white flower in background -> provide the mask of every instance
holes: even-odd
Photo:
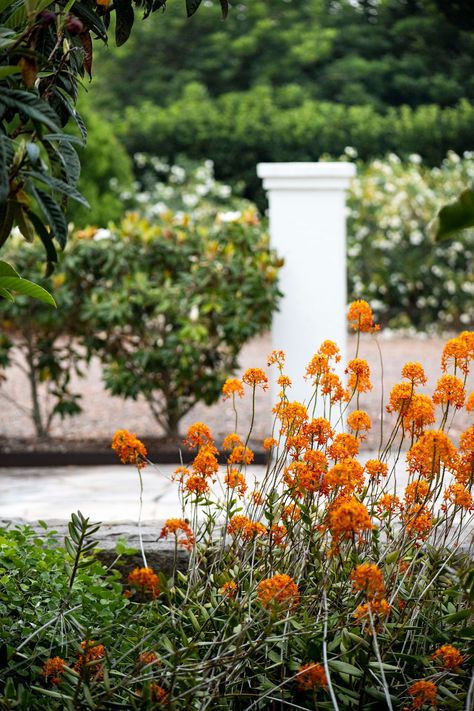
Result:
[[[408,159],[410,162],[415,164],[418,165],[422,163],[422,159],[420,155],[415,153],[409,155]]]
[[[173,165],[170,170],[170,181],[176,183],[183,183],[186,178],[186,173],[185,169],[180,166]]]
[[[350,146],[346,146],[344,149],[343,153],[347,156],[351,158],[355,158],[359,155],[357,151],[354,147]]]
[[[228,211],[226,212],[219,212],[217,216],[217,219],[222,222],[234,222],[239,220],[242,214],[240,211]]]
[[[93,239],[95,241],[99,241],[105,239],[109,239],[113,236],[111,231],[107,229],[101,228],[94,233]]]
[[[182,196],[182,198],[183,202],[186,206],[191,208],[196,206],[198,204],[199,200],[199,196],[194,194],[187,193]]]
[[[417,230],[412,232],[411,231],[409,239],[411,244],[415,246],[420,245],[423,241],[423,233],[419,230]]]
[[[199,308],[195,303],[191,308],[190,312],[189,313],[189,318],[191,322],[197,322],[199,318]]]

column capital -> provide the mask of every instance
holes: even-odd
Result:
[[[263,187],[268,190],[348,190],[350,180],[356,173],[356,167],[353,163],[345,162],[288,162],[284,163],[261,163],[257,165],[257,174],[263,181]]]

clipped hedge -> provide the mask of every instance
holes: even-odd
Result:
[[[202,85],[191,84],[180,99],[164,108],[145,102],[140,108],[129,107],[123,116],[115,118],[117,132],[129,152],[145,152],[174,161],[181,155],[201,160],[203,156],[214,161],[217,178],[232,182],[243,180],[246,186],[246,196],[258,200],[260,207],[264,207],[263,194],[255,168],[258,161],[299,161],[318,160],[323,154],[340,155],[348,145],[356,148],[361,159],[366,161],[393,151],[404,157],[416,151],[429,166],[439,164],[450,149],[459,153],[474,148],[472,128],[474,120],[474,106],[466,100],[451,109],[428,105],[414,109],[404,107],[379,113],[371,106],[348,106],[303,99],[295,86],[293,94],[287,87],[284,92],[264,86],[242,93],[229,93],[212,100]]]

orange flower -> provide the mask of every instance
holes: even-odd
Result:
[[[300,429],[308,417],[307,409],[304,405],[296,401],[291,402],[279,402],[273,410],[282,423],[281,432],[292,435]]]
[[[312,463],[296,461],[284,469],[284,479],[286,484],[293,493],[297,495],[302,495],[319,491],[323,494],[328,493],[328,489],[324,485],[322,476],[327,467],[327,462],[323,452],[317,452],[321,457],[321,461]]]
[[[243,443],[240,436],[236,433],[232,433],[227,435],[224,439],[223,444],[223,450],[231,450],[235,447],[242,446]]]
[[[255,388],[258,384],[262,386],[263,390],[268,390],[268,379],[263,370],[259,368],[248,368],[245,372],[242,378],[243,382]]]
[[[93,640],[83,640],[80,645],[81,649],[78,653],[78,661],[74,664],[73,669],[80,674],[84,667],[87,669],[89,665],[93,668],[94,674],[96,680],[103,680],[103,666],[97,663],[105,657],[105,649],[102,644],[98,644]]]
[[[416,503],[423,503],[427,501],[431,496],[429,483],[427,481],[418,479],[408,484],[405,490],[405,503],[409,505]]]
[[[374,528],[370,519],[369,513],[365,505],[354,498],[341,500],[340,502],[336,501],[329,511],[327,524],[333,538],[335,551],[340,540],[352,540],[357,536],[361,538],[365,532],[370,531]]]
[[[285,574],[275,574],[273,577],[262,580],[257,587],[257,597],[264,607],[271,609],[294,609],[297,605],[299,601],[299,593],[298,586],[291,577]]]
[[[281,350],[273,350],[269,355],[267,359],[267,365],[270,366],[273,364],[277,364],[280,368],[284,366],[285,360],[285,353]]]
[[[149,693],[149,697],[151,702],[157,704],[166,704],[168,700],[168,692],[162,687],[156,683],[151,682],[148,687]]]
[[[278,446],[278,442],[275,438],[271,437],[268,437],[264,439],[263,444],[264,449],[268,450]]]
[[[152,569],[148,567],[138,568],[137,566],[128,576],[128,584],[132,587],[139,588],[145,593],[149,593],[152,598],[156,598],[160,593],[159,579]]]
[[[349,361],[345,371],[349,376],[348,385],[349,389],[361,393],[370,391],[372,389],[372,385],[370,381],[370,367],[366,360],[358,358],[356,358]]]
[[[287,534],[287,528],[283,525],[273,524],[270,529],[269,534],[272,540],[275,545],[285,545],[284,540]]]
[[[432,659],[440,662],[444,669],[455,669],[463,663],[464,658],[460,651],[455,647],[449,644],[444,644],[432,654]]]
[[[350,396],[347,390],[343,386],[341,380],[337,374],[329,372],[321,376],[321,391],[323,395],[328,395],[330,400],[331,404],[335,404],[339,402],[348,401]]]
[[[304,434],[311,440],[312,444],[315,444],[319,446],[323,446],[334,436],[334,432],[329,421],[325,418],[319,417],[308,422],[304,423],[302,429]]]
[[[403,416],[407,411],[413,396],[413,384],[403,382],[394,385],[389,396],[389,403],[386,408],[387,412],[397,412]]]
[[[411,448],[408,452],[406,457],[410,473],[417,473],[421,476],[430,479],[439,474],[442,467],[455,471],[458,461],[456,449],[450,441],[448,436],[441,430],[430,430],[421,435],[419,439]]]
[[[460,436],[459,443],[459,447],[461,451],[474,456],[474,425],[463,432]]]
[[[394,513],[397,508],[400,509],[400,502],[399,498],[395,495],[391,494],[383,494],[376,504],[379,514],[386,512],[388,512],[390,515]]]
[[[391,607],[385,598],[379,600],[375,600],[359,605],[353,614],[358,623],[362,624],[367,622],[370,625],[370,615],[372,615],[374,626],[387,618],[390,613]]]
[[[474,510],[474,500],[469,490],[461,483],[456,483],[449,486],[446,490],[443,497],[445,501],[449,501],[453,504],[469,511]]]
[[[369,304],[363,300],[358,300],[351,303],[349,306],[347,314],[347,320],[349,324],[355,331],[370,332],[373,327],[373,313]]]
[[[349,457],[341,460],[332,467],[327,474],[324,480],[328,487],[333,490],[342,491],[347,494],[352,494],[355,490],[360,491],[364,485],[364,468],[358,461],[353,458]]]
[[[474,391],[472,391],[469,395],[466,402],[466,410],[469,412],[474,412]]]
[[[223,596],[231,599],[235,598],[238,590],[237,585],[234,581],[228,581],[220,588],[219,593]]]
[[[469,370],[469,364],[474,358],[474,332],[465,331],[455,338],[448,340],[444,348],[441,362],[442,370],[446,372],[449,360],[453,360],[454,368],[459,368],[463,373],[468,374]]]
[[[280,387],[284,388],[291,387],[292,383],[291,379],[288,376],[284,375],[280,375],[277,380],[277,384],[281,386]]]
[[[419,362],[407,362],[403,367],[401,373],[402,377],[410,380],[413,386],[418,385],[422,385],[426,384],[427,380],[423,367]]]
[[[217,474],[219,467],[218,460],[216,456],[219,453],[212,443],[207,443],[202,445],[192,463],[192,468],[195,473],[205,478],[207,477],[212,478]]]
[[[261,492],[257,490],[255,490],[251,493],[251,497],[254,504],[258,506],[263,505],[264,501],[264,498]]]
[[[336,343],[330,340],[325,340],[321,345],[318,352],[323,355],[327,356],[330,359],[334,359],[335,362],[339,362],[341,358],[340,350]]]
[[[406,431],[412,431],[415,436],[421,436],[427,426],[435,423],[435,411],[434,404],[431,398],[424,394],[418,394],[414,393],[403,414],[403,426]]]
[[[327,452],[329,457],[336,461],[342,459],[349,457],[353,457],[358,454],[360,446],[360,440],[355,437],[354,435],[346,433],[337,434],[332,443],[328,448]]]
[[[204,494],[209,492],[209,486],[206,479],[199,475],[191,475],[186,479],[185,484],[185,488],[189,493],[200,494]]]
[[[241,536],[244,541],[248,541],[252,540],[257,536],[261,536],[266,534],[266,529],[264,525],[259,522],[252,522],[247,516],[236,514],[231,519],[228,526],[228,533],[235,536]]]
[[[188,430],[186,438],[183,443],[191,449],[202,446],[208,443],[212,442],[212,436],[210,428],[203,423],[198,421],[191,425]]]
[[[64,668],[66,664],[65,660],[57,656],[47,660],[43,665],[42,669],[41,674],[44,678],[45,682],[48,682],[54,685],[58,685],[64,672]]]
[[[165,521],[165,524],[162,529],[159,538],[165,538],[171,534],[175,536],[178,544],[184,546],[190,551],[195,541],[195,538],[193,533],[188,523],[184,519],[178,518],[170,518]],[[185,535],[179,539],[178,536],[179,531],[182,531]]]
[[[173,481],[177,480],[181,483],[183,482],[184,478],[190,474],[190,470],[187,467],[183,466],[178,466],[174,471],[171,477]]]
[[[414,541],[423,541],[427,539],[431,531],[432,525],[432,514],[422,503],[415,503],[406,510],[403,517],[403,521],[405,526],[405,530],[408,536],[413,537]]]
[[[112,448],[118,455],[122,463],[126,464],[129,463],[141,468],[146,467],[146,461],[147,451],[143,443],[137,438],[135,434],[131,433],[127,430],[120,430],[116,431],[112,441]]]
[[[350,428],[351,429],[356,432],[362,431],[362,432],[370,430],[371,426],[371,420],[369,416],[365,411],[360,410],[356,410],[348,415],[347,419],[347,423]]]
[[[300,508],[295,504],[288,504],[283,508],[282,515],[282,519],[288,523],[290,521],[297,522],[300,517]]]
[[[458,409],[463,407],[465,399],[464,383],[457,377],[453,375],[443,375],[437,382],[436,388],[433,394],[433,403],[445,406],[450,405]]]
[[[379,483],[380,479],[386,477],[388,473],[388,465],[384,462],[377,459],[369,459],[365,464],[365,470],[368,475],[370,480]]]
[[[318,663],[309,663],[302,665],[297,673],[297,686],[300,691],[318,690],[327,688],[327,678],[322,665]]]
[[[244,475],[239,471],[234,469],[230,469],[225,475],[224,482],[229,488],[238,490],[239,495],[243,496],[248,488]]]
[[[231,453],[228,459],[229,464],[239,464],[239,463],[247,465],[253,461],[254,457],[253,451],[248,448],[242,445],[234,448]]]
[[[412,705],[413,710],[422,708],[424,704],[436,705],[437,688],[434,682],[422,680],[415,683],[408,689],[408,694],[413,698]]]
[[[160,666],[161,662],[155,652],[151,651],[147,651],[140,654],[137,659],[137,667],[143,667],[153,665]]]
[[[363,591],[368,601],[372,601],[378,598],[383,598],[385,595],[385,586],[382,572],[376,564],[368,563],[357,565],[351,574],[351,578],[354,591]]]
[[[328,356],[317,352],[313,357],[306,369],[305,378],[313,378],[313,384],[317,382],[324,375],[330,373],[331,368],[330,368]]]
[[[228,378],[225,382],[222,388],[223,398],[225,400],[237,395],[240,397],[243,397],[244,393],[243,383],[237,378]]]

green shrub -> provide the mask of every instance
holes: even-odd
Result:
[[[296,97],[290,103],[286,92],[264,86],[257,87],[247,92],[225,94],[215,99],[209,98],[203,85],[193,84],[188,86],[180,99],[166,107],[145,103],[138,107],[129,107],[115,123],[117,132],[130,154],[142,152],[160,156],[175,162],[180,154],[200,161],[204,155],[214,162],[217,178],[233,183],[243,180],[247,197],[257,201],[262,209],[265,204],[261,183],[256,175],[256,164],[261,161],[316,161],[324,154],[340,155],[346,146],[353,146],[362,160],[366,161],[392,151],[404,157],[416,152],[430,165],[438,165],[450,149],[459,153],[474,148],[472,134],[474,106],[465,100],[455,107],[443,109],[437,106],[423,106],[416,109],[404,107],[379,113],[371,106],[345,106]]]
[[[411,161],[403,162],[395,155],[360,166],[358,176],[353,182],[349,197],[348,254],[349,293],[352,299],[363,298],[370,302],[381,322],[394,328],[412,327],[418,330],[465,328],[474,324],[474,229],[451,241],[435,242],[430,225],[442,205],[455,199],[463,189],[474,182],[474,154],[468,152],[461,158],[451,151],[438,169],[422,165],[419,155],[412,155]]]

